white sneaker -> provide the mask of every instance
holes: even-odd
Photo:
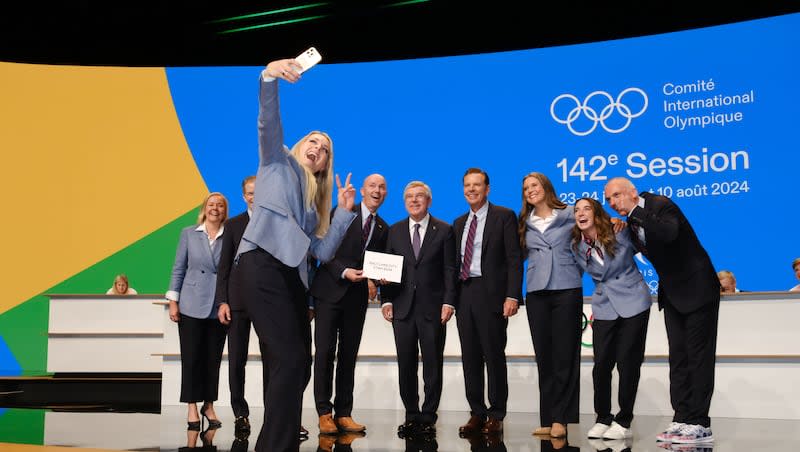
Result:
[[[681,430],[673,436],[671,440],[673,443],[684,444],[692,444],[713,442],[713,435],[711,429],[698,424],[685,424]]]
[[[615,422],[612,422],[611,426],[607,429],[603,435],[603,439],[617,440],[631,438],[632,436],[632,432],[630,428],[626,428]]]
[[[608,430],[610,426],[602,423],[597,423],[592,426],[587,433],[587,438],[598,439],[603,438],[604,433]]]
[[[593,439],[588,439],[588,444],[597,452],[606,451],[608,448],[605,443],[602,439],[592,438]]]
[[[672,422],[664,431],[656,436],[656,440],[659,442],[671,442],[674,436],[679,433],[686,424],[681,423],[677,422]]]

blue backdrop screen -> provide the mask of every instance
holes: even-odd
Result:
[[[602,200],[603,186],[610,177],[626,176],[640,189],[670,196],[688,216],[718,269],[730,269],[736,274],[740,287],[747,290],[784,290],[794,285],[790,262],[800,253],[790,237],[784,243],[777,238],[790,235],[800,216],[792,204],[781,206],[775,203],[794,193],[794,174],[800,162],[800,142],[794,121],[800,96],[800,15],[796,14],[748,22],[646,37],[553,48],[442,58],[316,66],[295,85],[281,84],[281,102],[286,142],[290,145],[311,129],[327,130],[334,139],[335,170],[343,176],[352,171],[357,188],[366,175],[376,172],[386,175],[390,193],[380,213],[391,223],[405,217],[401,190],[412,179],[427,182],[433,190],[432,214],[448,222],[467,211],[460,182],[466,167],[479,166],[491,175],[490,201],[520,211],[522,177],[533,170],[548,174],[565,203],[588,195]],[[234,213],[245,208],[238,190],[242,178],[257,171],[257,82],[261,67],[170,68],[167,75],[185,136],[209,188],[227,193]],[[658,278],[644,259],[640,266],[653,290]]]

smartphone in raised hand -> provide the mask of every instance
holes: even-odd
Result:
[[[322,58],[320,53],[313,47],[311,47],[303,52],[294,59],[300,64],[301,68],[299,72],[302,73],[308,70],[320,62]]]

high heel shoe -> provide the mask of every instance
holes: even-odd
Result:
[[[201,429],[201,421],[197,420],[199,421],[187,421],[188,426],[187,429],[189,431],[198,431],[198,433]]]
[[[210,429],[217,429],[221,427],[222,423],[217,419],[213,419],[209,418],[206,414],[207,405],[208,404],[204,403],[199,411],[202,421],[202,417],[205,417],[208,422],[209,428]]]

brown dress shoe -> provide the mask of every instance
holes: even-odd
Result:
[[[363,432],[345,432],[347,433],[340,434],[336,440],[336,445],[348,446],[352,444],[356,439],[362,438],[367,435]]]
[[[465,435],[477,433],[483,428],[484,422],[481,417],[476,415],[472,415],[469,419],[467,423],[459,427],[459,433]]]
[[[336,436],[321,434],[318,438],[319,441],[318,446],[318,451],[331,452],[336,441]]]
[[[348,432],[362,432],[366,430],[365,425],[360,424],[354,421],[353,418],[348,416],[349,417],[338,417],[335,419],[335,423],[341,431]]]
[[[481,431],[482,433],[490,435],[495,435],[503,433],[503,421],[490,417],[484,425]]]
[[[532,434],[534,435],[541,436],[549,436],[551,432],[551,427],[547,426],[542,426],[533,430]]]
[[[319,417],[319,429],[321,434],[338,434],[338,428],[335,423],[330,412]]]
[[[567,428],[565,424],[558,423],[554,422],[551,427],[550,436],[554,438],[563,438],[567,436]]]

